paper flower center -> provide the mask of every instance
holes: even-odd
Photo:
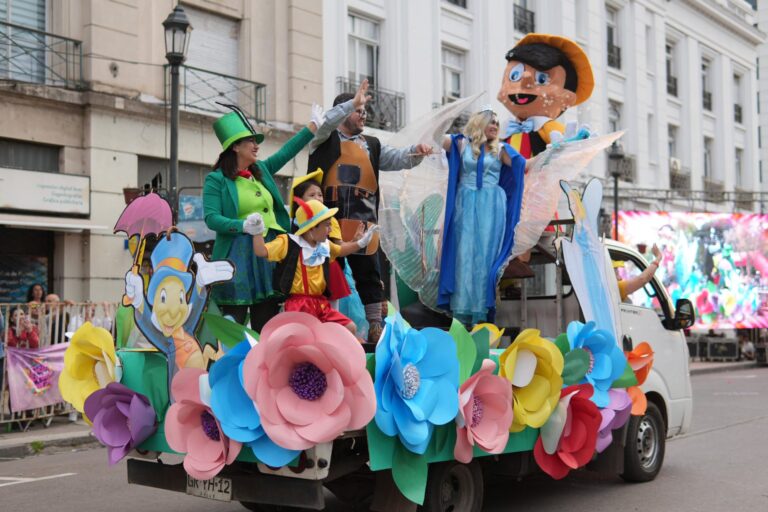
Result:
[[[470,426],[473,428],[477,426],[481,421],[483,417],[484,411],[484,406],[482,401],[480,397],[474,395],[473,399],[472,410],[472,416]]]
[[[587,372],[588,374],[591,373],[594,367],[595,361],[594,355],[592,351],[588,348],[584,347],[583,349],[586,351],[589,357],[589,366]]]
[[[220,432],[217,424],[215,419],[208,411],[204,411],[201,415],[201,422],[203,430],[208,438],[214,441],[220,441]]]
[[[289,385],[296,395],[305,400],[313,401],[322,397],[327,388],[327,380],[325,375],[315,364],[308,362],[296,364],[289,378]]]
[[[405,400],[411,399],[416,395],[420,387],[420,375],[416,366],[411,363],[408,363],[403,370],[403,387],[401,391],[401,395]]]

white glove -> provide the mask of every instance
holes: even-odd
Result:
[[[314,123],[317,129],[325,123],[325,112],[319,104],[313,103],[311,110],[311,118],[310,122]]]
[[[196,253],[192,259],[197,264],[196,281],[197,286],[201,288],[217,282],[228,281],[233,277],[234,271],[234,267],[229,261],[223,260],[207,261],[201,253]]]
[[[125,276],[125,294],[135,308],[140,308],[143,303],[144,298],[143,295],[143,280],[141,275],[128,271]]]
[[[356,241],[356,242],[361,249],[367,247],[370,243],[374,234],[379,231],[380,227],[379,225],[374,225],[366,231],[360,239]]]
[[[252,235],[262,235],[265,230],[265,224],[263,219],[259,213],[253,213],[248,215],[243,224],[243,232]]]

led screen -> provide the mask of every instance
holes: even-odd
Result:
[[[657,243],[665,256],[658,274],[674,302],[679,298],[689,298],[696,308],[696,329],[719,329],[768,327],[768,238],[765,233],[768,228],[768,215],[670,212],[619,211],[619,240],[637,249],[649,259],[652,244]],[[650,307],[658,306],[649,294],[636,292],[630,298],[634,304]]]

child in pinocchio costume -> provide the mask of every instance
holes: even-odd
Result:
[[[288,201],[290,208],[291,219],[293,220],[299,207],[298,203],[294,201],[294,196],[306,202],[313,199],[323,203],[323,195],[321,187],[323,176],[323,171],[319,169],[304,176],[294,178]],[[329,279],[327,283],[329,294],[328,298],[337,310],[334,302],[350,295],[351,290],[344,275],[344,271],[338,261],[334,260],[330,263],[329,272]],[[328,237],[330,241],[337,244],[343,241],[340,226],[336,218],[331,216],[330,231]]]
[[[354,322],[331,307],[328,297],[329,268],[331,262],[340,257],[344,257],[368,246],[379,226],[375,226],[363,234],[363,226],[359,228],[355,235],[355,241],[345,242],[338,244],[328,241],[331,225],[331,218],[338,212],[336,208],[328,208],[320,202],[314,199],[306,202],[298,198],[293,199],[300,206],[296,211],[295,223],[298,228],[295,233],[289,235],[281,234],[267,244],[258,232],[253,238],[253,247],[255,255],[278,263],[275,268],[273,282],[280,291],[289,296],[285,303],[285,311],[301,311],[312,315],[324,322],[334,322],[345,326],[354,334],[356,330]],[[248,216],[250,222],[263,228],[263,221],[257,212]]]
[[[544,151],[549,143],[560,141],[565,132],[565,125],[555,120],[569,108],[580,104],[589,98],[594,87],[594,80],[591,65],[586,54],[575,42],[563,37],[544,34],[530,33],[506,54],[507,64],[497,98],[515,117],[508,125],[504,141],[526,158],[531,158]]]

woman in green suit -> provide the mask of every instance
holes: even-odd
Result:
[[[223,149],[212,171],[206,177],[203,192],[205,222],[216,234],[212,257],[216,259],[228,259],[234,263],[236,270],[233,280],[213,287],[212,297],[224,314],[229,314],[240,323],[244,323],[249,307],[251,328],[258,332],[268,320],[278,312],[281,298],[272,285],[272,272],[274,264],[253,254],[252,237],[255,228],[244,221],[250,213],[259,212],[266,226],[265,240],[269,241],[281,233],[290,232],[290,219],[273,177],[284,165],[292,159],[309,143],[318,127],[323,123],[323,110],[315,104],[310,123],[284,144],[278,152],[263,161],[256,158],[265,135],[256,132],[244,116],[238,111],[227,114],[214,123],[214,129]]]

